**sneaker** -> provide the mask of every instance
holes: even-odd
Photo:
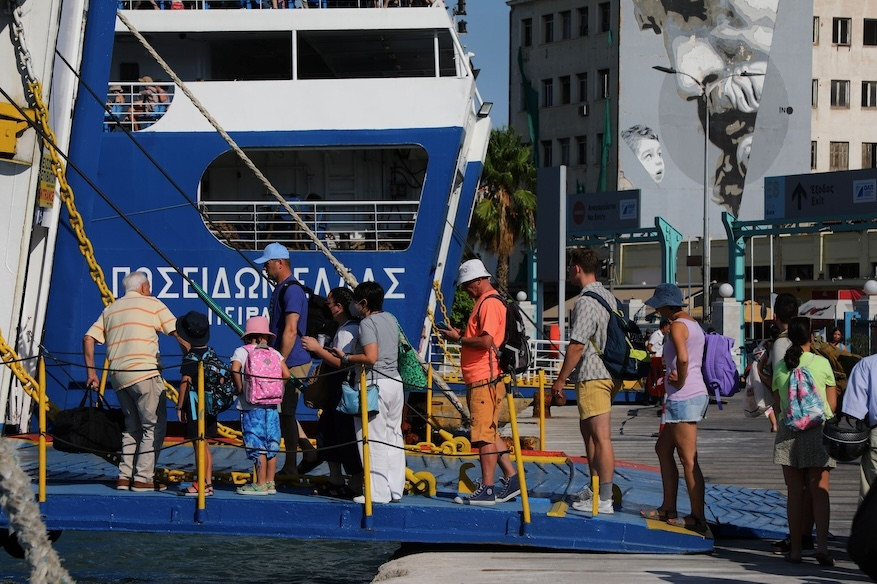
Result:
[[[496,496],[496,502],[500,503],[509,501],[519,495],[521,491],[520,486],[519,478],[517,474],[507,477],[500,478],[501,487]]]
[[[576,501],[572,503],[572,507],[577,510],[589,513],[593,513],[593,501],[591,497],[590,499]],[[604,500],[600,499],[598,503],[598,514],[614,514],[613,499],[608,499]]]
[[[130,490],[134,492],[140,492],[163,491],[167,489],[167,485],[161,483],[149,482],[141,482],[135,480],[131,485]]]
[[[268,483],[260,485],[249,483],[237,488],[236,493],[241,495],[262,496],[272,495],[268,488]]]
[[[131,485],[130,479],[121,478],[116,481],[115,486],[115,490],[129,490]]]
[[[460,504],[465,504],[479,506],[490,506],[495,505],[496,499],[493,485],[489,486],[484,485],[479,482],[475,491],[468,497],[455,497],[454,502]]]
[[[585,485],[581,490],[574,494],[569,496],[569,501],[574,502],[588,500],[589,502],[592,498],[592,491],[589,485]]]

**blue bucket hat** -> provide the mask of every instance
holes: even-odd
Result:
[[[265,248],[261,257],[255,259],[254,262],[258,264],[262,264],[268,261],[278,259],[282,259],[289,260],[289,251],[285,246],[276,242],[267,245]]]
[[[685,306],[686,304],[683,300],[682,292],[675,284],[667,283],[662,283],[657,286],[652,297],[645,301],[646,305],[656,309],[666,306]]]

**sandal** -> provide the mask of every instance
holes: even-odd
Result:
[[[787,553],[784,556],[784,560],[787,562],[792,563],[799,564],[803,561],[801,557],[793,557],[791,554]]]
[[[198,488],[197,483],[193,483],[185,488],[180,488],[180,495],[194,497],[198,495]],[[213,485],[211,484],[205,484],[205,496],[211,496],[214,494]]]
[[[344,499],[353,499],[355,494],[346,484],[336,485],[329,483],[325,483],[317,486],[314,490],[314,495]]]
[[[677,518],[677,511],[671,511],[660,508],[653,508],[655,509],[640,510],[641,517],[652,520],[662,521],[666,521],[669,519],[673,519]]]
[[[697,533],[706,536],[710,534],[710,530],[706,522],[701,521],[690,515],[680,518],[667,518],[666,523],[670,525],[683,528]]]
[[[836,564],[834,560],[828,553],[819,553],[817,552],[814,556],[815,558],[821,566],[832,567]]]

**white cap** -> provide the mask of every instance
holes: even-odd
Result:
[[[462,285],[477,279],[486,277],[490,279],[491,275],[486,269],[484,265],[480,259],[472,259],[463,263],[459,268],[457,281],[458,285]]]

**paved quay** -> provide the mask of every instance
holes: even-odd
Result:
[[[837,562],[834,568],[821,568],[814,559],[805,557],[803,564],[790,564],[770,551],[770,540],[717,540],[714,553],[703,555],[675,555],[560,553],[496,549],[404,548],[400,557],[383,565],[373,581],[395,584],[424,583],[510,584],[541,581],[553,584],[579,583],[590,574],[598,577],[601,584],[667,582],[680,583],[719,582],[728,584],[748,582],[781,583],[838,583],[870,581],[846,555],[845,546],[858,496],[858,464],[841,462],[831,474],[831,531],[830,550]],[[698,444],[699,460],[707,482],[777,490],[785,494],[781,468],[772,462],[773,436],[766,418],[746,418],[742,411],[742,395],[729,399],[721,411],[711,403],[707,419],[699,425]],[[653,449],[660,420],[655,406],[635,404],[613,405],[612,416],[613,439],[617,460],[657,466],[657,459]],[[563,450],[571,456],[584,456],[575,404],[551,408],[552,417],[546,421],[546,450]],[[519,416],[522,434],[538,434],[527,409]],[[687,496],[682,486],[679,498]]]

